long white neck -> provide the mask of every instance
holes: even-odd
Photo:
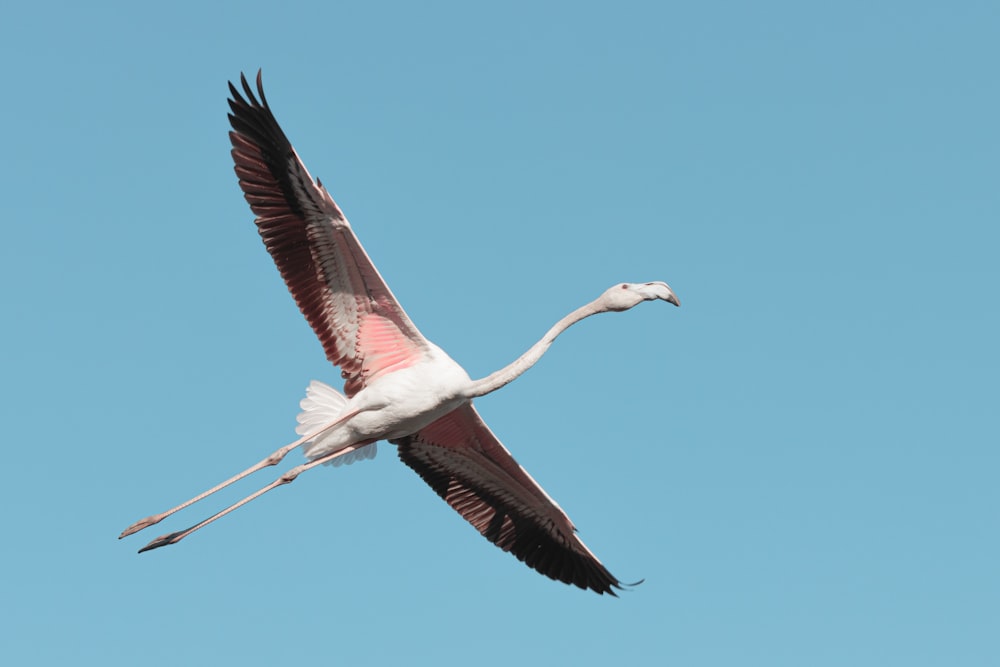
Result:
[[[587,317],[605,311],[605,309],[598,307],[596,301],[576,309],[557,322],[547,333],[526,352],[509,365],[481,379],[473,381],[468,394],[468,399],[488,394],[506,385],[521,375],[536,363],[544,354],[556,338],[564,331],[574,324]]]

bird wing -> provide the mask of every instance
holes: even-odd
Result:
[[[614,588],[621,588],[621,582],[613,576],[577,536],[575,527],[560,507],[516,461],[487,426],[471,403],[466,403],[412,435],[393,440],[402,461],[414,470],[450,505],[490,541],[542,574],[556,580],[601,593],[615,595]]]
[[[266,101],[259,71],[256,79],[258,100],[243,74],[241,80],[244,95],[230,82],[230,134],[235,170],[246,199],[257,218],[255,222],[266,247],[301,310],[319,338],[329,360],[341,368],[347,396],[352,396],[379,376],[411,365],[426,353],[427,342],[401,308],[353,232],[347,220],[318,178],[315,183],[274,117]]]

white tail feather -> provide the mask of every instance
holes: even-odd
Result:
[[[330,386],[320,381],[312,380],[306,390],[306,396],[300,403],[301,412],[297,416],[296,434],[306,435],[319,429],[332,421],[343,412],[348,400],[345,396]],[[336,467],[353,463],[357,461],[374,458],[377,452],[377,443],[372,443],[335,459],[327,464]],[[305,444],[305,452],[308,457],[310,452],[323,448],[325,438],[333,437],[329,435],[321,435]]]

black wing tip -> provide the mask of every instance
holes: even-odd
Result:
[[[239,107],[249,107],[270,110],[264,92],[262,81],[262,69],[258,69],[255,79],[256,87],[256,95],[244,72],[240,72],[240,82],[242,89],[242,94],[235,84],[231,81],[227,81],[230,93],[230,98],[229,103],[235,113]]]
[[[615,591],[630,592],[637,587],[644,583],[646,579],[641,579],[637,581],[629,583],[624,583],[616,580],[616,581],[613,585],[613,590],[609,590],[608,593],[615,597],[619,597]]]
[[[584,590],[590,590],[600,595],[607,595],[618,598],[618,591],[628,591],[644,582],[644,578],[632,583],[624,583],[614,576],[598,561],[585,562],[585,573],[582,578],[574,579],[564,578],[555,573],[551,573],[535,568],[540,573],[553,579],[570,585],[574,585]]]
[[[610,581],[589,582],[582,584],[575,584],[586,590],[591,590],[600,595],[606,594],[616,598],[619,597],[618,592],[623,592],[628,593],[645,582],[645,578],[634,582],[622,582],[608,573],[607,576],[610,577]]]
[[[231,111],[227,115],[232,130],[258,148],[274,177],[280,181],[284,178],[285,162],[292,150],[290,142],[277,122],[265,96],[262,80],[262,70],[258,69],[255,92],[244,72],[240,74],[239,87],[232,81],[228,82],[230,97],[227,101]],[[234,133],[230,133],[231,140]]]

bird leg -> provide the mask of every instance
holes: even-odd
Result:
[[[152,515],[134,523],[127,528],[119,535],[120,539],[135,533],[159,522],[177,512],[254,473],[264,468],[276,465],[290,452],[332,428],[358,414],[361,410],[356,410],[340,416],[317,430],[279,449],[253,466],[210,489],[171,509],[159,514]]]
[[[199,523],[185,530],[163,535],[153,540],[141,549],[139,553],[176,543],[201,528],[215,521],[273,489],[292,482],[303,472],[317,466],[328,462],[361,448],[372,442],[364,441],[346,447],[290,469],[273,482]]]

